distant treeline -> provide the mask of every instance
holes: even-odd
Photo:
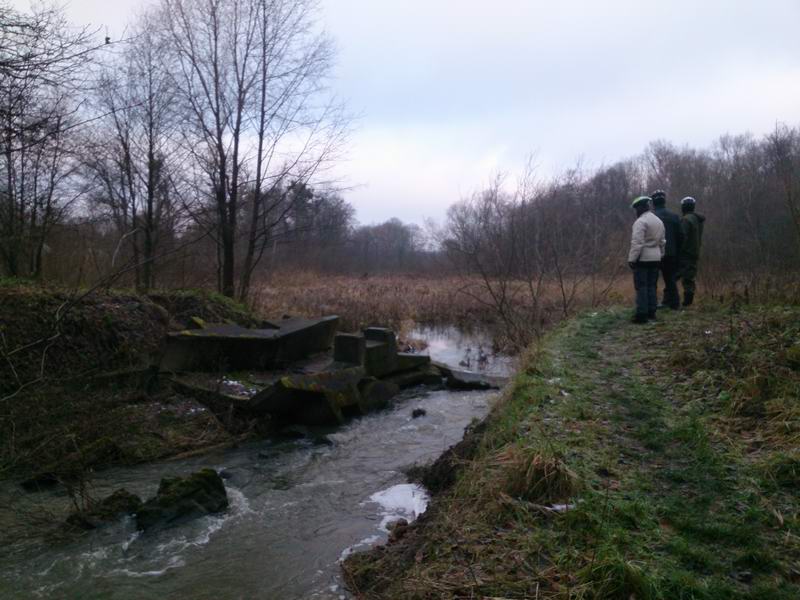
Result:
[[[653,142],[638,156],[607,166],[588,170],[579,166],[549,180],[539,181],[531,168],[511,193],[500,182],[451,207],[442,239],[443,246],[461,269],[491,278],[514,278],[535,283],[542,277],[564,283],[565,299],[578,283],[596,279],[606,280],[623,269],[633,215],[629,204],[632,198],[661,188],[667,192],[667,207],[680,214],[679,202],[685,195],[697,199],[697,212],[707,215],[703,244],[701,274],[707,287],[719,288],[738,283],[742,292],[770,291],[773,287],[797,287],[800,270],[800,129],[781,125],[765,137],[724,135],[708,149],[681,148],[664,141]]]
[[[630,198],[657,188],[665,189],[673,211],[686,194],[697,198],[697,210],[708,217],[701,268],[708,285],[740,279],[758,285],[789,280],[800,270],[800,128],[781,125],[765,137],[725,136],[703,151],[656,141],[637,156],[612,165],[589,169],[579,166],[542,181],[531,168],[515,187],[502,180],[452,206],[442,227],[423,228],[393,219],[378,225],[358,225],[351,206],[325,174],[338,157],[350,123],[325,85],[333,59],[332,42],[319,31],[315,0],[232,0],[228,2],[161,0],[133,24],[126,40],[97,39],[97,32],[70,27],[57,7],[18,12],[0,1],[0,275],[50,280],[72,285],[102,282],[138,287],[213,286],[228,295],[247,298],[253,284],[278,271],[305,270],[339,274],[410,273],[463,273],[491,280],[518,280],[531,287],[544,280],[559,282],[565,304],[575,284],[591,281],[593,293],[601,295],[623,267],[631,220]]]

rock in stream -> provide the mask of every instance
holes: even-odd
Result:
[[[228,506],[228,499],[222,478],[212,469],[204,469],[184,478],[162,478],[156,496],[147,501],[136,514],[137,527],[142,530],[164,527],[186,520],[225,510]]]

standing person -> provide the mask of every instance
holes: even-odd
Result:
[[[683,239],[680,253],[678,279],[682,281],[684,295],[683,306],[687,307],[692,305],[695,293],[696,286],[695,282],[697,274],[705,217],[699,214],[695,213],[696,201],[693,197],[686,197],[681,200],[682,219],[681,224]]]
[[[664,225],[660,219],[650,211],[650,196],[641,196],[633,200],[632,205],[637,214],[637,218],[633,225],[628,264],[633,271],[634,285],[636,292],[636,312],[633,319],[633,323],[644,323],[655,319],[657,306],[657,295],[656,288],[660,263],[665,251],[666,242]]]
[[[677,274],[679,266],[680,249],[683,235],[680,217],[666,208],[666,193],[662,190],[657,190],[650,195],[654,208],[653,212],[663,223],[665,227],[666,247],[665,252],[660,264],[660,270],[664,283],[663,301],[658,308],[667,307],[677,311],[680,307],[680,298],[677,283]]]

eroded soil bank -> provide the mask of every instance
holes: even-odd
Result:
[[[800,435],[800,312],[796,309],[716,307],[661,315],[657,325],[630,325],[626,311],[591,312],[560,327],[530,356],[481,431],[477,431],[420,476],[437,492],[426,513],[387,545],[349,557],[342,567],[349,587],[358,598],[607,598],[611,599],[740,598],[800,598],[800,456],[796,450]]]
[[[50,474],[60,479],[78,479],[85,470],[116,464],[129,465],[233,442],[234,438],[200,402],[159,383],[149,370],[169,331],[185,328],[193,317],[216,321],[230,321],[247,325],[256,321],[244,308],[219,295],[200,292],[170,292],[146,296],[122,292],[95,292],[83,298],[76,292],[31,285],[0,286],[0,422],[0,477],[20,479]]]

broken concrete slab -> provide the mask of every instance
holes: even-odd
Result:
[[[383,378],[396,373],[421,368],[430,363],[430,356],[421,354],[398,352],[396,337],[393,331],[389,329],[376,327],[365,328],[361,333],[341,333],[336,335],[334,343],[334,361],[355,365],[363,366],[369,376]]]
[[[373,377],[369,377],[362,380],[359,384],[360,399],[359,403],[359,407],[362,414],[385,408],[389,405],[391,399],[399,393],[400,389],[398,385],[391,382],[379,380]]]
[[[408,371],[393,374],[385,378],[384,381],[396,384],[400,389],[404,389],[419,385],[442,385],[443,381],[443,376],[441,371],[435,365],[429,365]]]
[[[396,337],[394,331],[388,328],[378,327],[368,327],[363,330],[363,333],[365,339],[378,342],[385,343],[393,347],[397,347]]]
[[[363,330],[363,335],[365,339],[365,356],[364,365],[369,375],[376,377],[382,377],[398,371],[397,358],[397,345],[395,333],[388,328],[374,327],[369,327]]]
[[[383,377],[388,375],[397,371],[397,347],[381,341],[366,339],[365,346],[365,353],[364,366],[368,374],[375,377]]]
[[[270,369],[330,348],[340,319],[336,315],[317,319],[288,318],[274,323],[278,328],[251,329],[231,324],[206,324],[203,328],[185,330],[169,334],[165,351],[160,362],[160,370],[175,372],[201,370],[222,372],[234,370],[257,369]]]
[[[360,397],[358,384],[366,376],[363,367],[354,367],[345,369],[312,375],[291,375],[282,377],[271,386],[261,391],[252,398],[249,409],[252,415],[268,415],[275,420],[312,425],[338,424],[343,422],[346,415],[360,412]]]
[[[480,373],[455,369],[439,363],[433,363],[443,374],[446,379],[446,383],[448,388],[460,390],[481,390],[500,389],[506,385],[508,378]]]
[[[249,409],[250,395],[236,395],[223,391],[216,383],[199,380],[195,377],[183,376],[173,376],[170,383],[173,389],[183,395],[194,399],[209,409],[228,431],[236,434],[246,432],[250,426],[253,416]]]
[[[507,381],[505,378],[490,376],[482,374],[464,371],[452,370],[450,374],[446,377],[447,386],[452,389],[463,390],[480,390],[501,389]]]
[[[424,367],[432,362],[429,355],[425,354],[402,352],[397,352],[397,367],[398,371],[405,371]]]
[[[366,346],[366,340],[363,335],[350,333],[338,333],[334,339],[334,361],[362,366],[364,365]]]
[[[315,425],[341,424],[348,416],[362,414],[386,407],[399,390],[419,385],[443,386],[446,374],[452,386],[461,389],[487,389],[496,383],[480,376],[476,381],[468,375],[461,375],[446,367],[432,366],[429,355],[410,352],[398,352],[395,334],[390,329],[370,327],[357,334],[336,334],[333,351],[308,355],[309,350],[330,344],[337,317],[314,320],[286,319],[274,322],[275,328],[248,329],[226,324],[207,325],[201,329],[180,332],[171,338],[173,354],[163,361],[169,365],[180,362],[186,367],[210,366],[215,354],[228,361],[224,368],[212,371],[197,370],[172,375],[173,383],[179,391],[191,395],[206,404],[230,431],[255,429],[266,432],[288,423]],[[277,363],[277,356],[298,357],[279,367],[262,368],[265,363]],[[231,368],[256,363],[256,368]]]

